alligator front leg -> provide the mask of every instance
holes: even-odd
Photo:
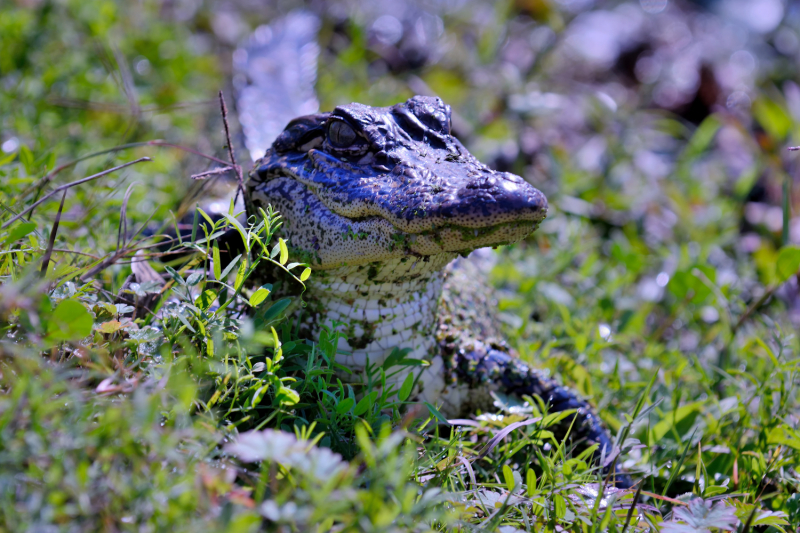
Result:
[[[547,377],[539,370],[530,367],[517,358],[502,350],[476,340],[465,344],[451,355],[451,375],[457,381],[453,392],[463,398],[442,398],[445,402],[454,400],[461,404],[461,410],[469,411],[474,410],[476,402],[486,403],[485,398],[490,391],[522,401],[523,396],[540,397],[547,405],[550,413],[576,409],[576,413],[550,428],[560,441],[568,435],[583,449],[594,444],[600,445],[594,455],[596,460],[610,456],[614,450],[614,441],[589,403],[572,390]],[[629,488],[633,481],[616,465],[614,478],[616,487]],[[603,471],[608,474],[608,466]]]

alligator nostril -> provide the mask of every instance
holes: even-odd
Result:
[[[465,188],[474,190],[479,189],[484,190],[491,189],[496,187],[497,183],[494,177],[483,177],[474,180],[467,184]]]
[[[472,179],[459,190],[457,203],[462,204],[464,210],[481,211],[486,218],[518,217],[522,220],[529,220],[529,216],[543,217],[546,212],[547,204],[543,194],[521,178],[512,174],[496,174],[479,176]]]

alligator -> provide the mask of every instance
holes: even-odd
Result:
[[[613,456],[614,442],[588,402],[541,371],[523,363],[502,338],[492,309],[496,307],[474,261],[466,258],[473,250],[517,242],[530,235],[547,215],[546,196],[517,175],[495,171],[478,161],[451,133],[451,107],[436,97],[417,96],[391,107],[373,107],[357,103],[338,106],[333,111],[299,117],[290,122],[255,166],[246,185],[249,200],[255,208],[271,206],[283,216],[282,233],[295,260],[310,263],[315,274],[308,280],[302,326],[310,337],[318,340],[321,331],[335,322],[343,333],[336,362],[353,371],[348,379],[359,379],[371,365],[380,365],[398,348],[407,358],[425,361],[425,366],[406,366],[406,372],[418,372],[413,399],[437,405],[443,415],[454,418],[494,409],[497,397],[521,400],[525,396],[542,398],[550,412],[576,410],[554,428],[562,438],[568,432],[579,447],[597,443],[596,458]],[[630,479],[616,468],[616,485],[630,486]],[[400,372],[393,377],[395,385],[404,381],[407,374]]]

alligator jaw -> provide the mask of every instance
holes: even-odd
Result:
[[[547,200],[541,192],[516,175],[493,171],[478,162],[461,146],[462,155],[451,160],[441,160],[442,155],[432,152],[412,153],[405,149],[391,170],[381,165],[355,163],[336,158],[318,149],[311,149],[301,157],[284,157],[277,160],[269,153],[257,171],[261,178],[289,177],[307,186],[332,213],[355,220],[374,216],[386,220],[403,233],[418,234],[454,227],[479,230],[483,236],[501,224],[516,223],[535,227],[546,217]],[[376,173],[376,166],[387,169]]]
[[[327,270],[346,265],[361,265],[386,262],[394,259],[436,256],[446,254],[452,258],[459,254],[464,255],[480,247],[491,247],[518,242],[534,231],[539,222],[506,222],[483,228],[452,226],[435,228],[419,233],[407,233],[381,217],[373,216],[351,219],[332,212],[312,190],[291,177],[276,177],[252,189],[251,196],[256,202],[269,203],[284,217],[283,233],[297,259],[308,263],[316,270]]]

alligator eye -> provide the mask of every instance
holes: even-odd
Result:
[[[331,145],[338,148],[347,148],[356,140],[356,134],[352,127],[341,121],[333,121],[328,128],[328,139]]]

